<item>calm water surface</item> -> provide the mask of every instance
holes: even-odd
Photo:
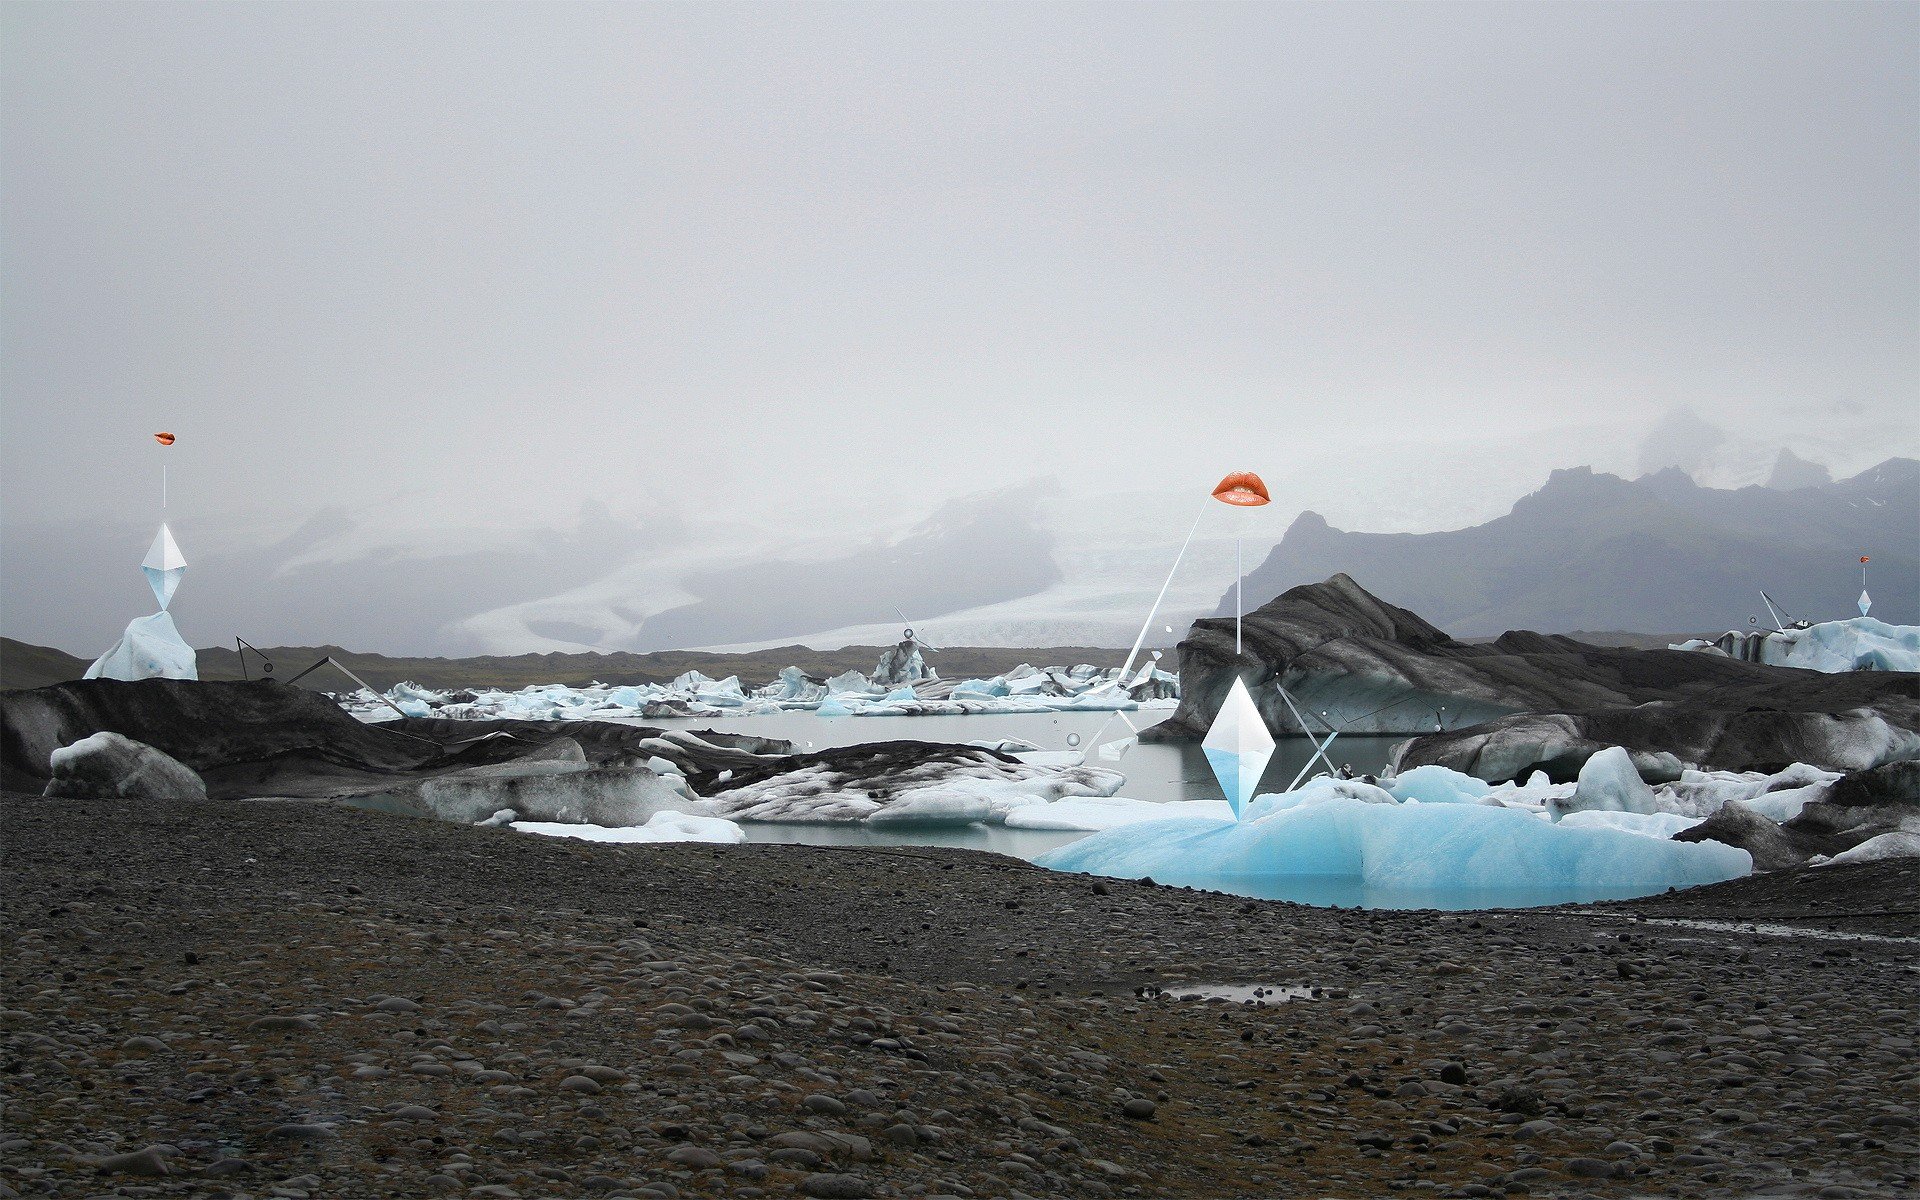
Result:
[[[876,741],[911,740],[954,743],[1005,738],[1020,738],[1048,750],[1086,750],[1090,764],[1117,769],[1128,777],[1119,795],[1168,804],[1172,816],[1184,800],[1221,799],[1221,792],[1198,743],[1139,743],[1115,763],[1100,758],[1093,748],[1167,719],[1171,709],[1122,714],[1088,713],[952,716],[822,718],[809,711],[758,716],[692,718],[635,722],[672,728],[713,729],[785,739],[801,751]],[[1324,906],[1456,910],[1523,907],[1627,898],[1640,893],[1633,889],[1416,890],[1371,888],[1355,878],[1314,876],[1230,876],[1207,873],[1197,865],[1193,873],[1158,879],[1159,883]],[[983,850],[1029,860],[1049,850],[1089,836],[1085,832],[1025,830],[993,826],[914,828],[742,823],[749,842],[864,848],[935,846]],[[1356,773],[1376,773],[1385,767],[1398,737],[1339,738],[1328,752],[1335,763],[1350,765]],[[1262,791],[1283,791],[1312,756],[1311,746],[1302,738],[1283,739],[1262,781]]]
[[[1132,731],[1119,717],[1104,713],[1072,713],[963,716],[822,718],[808,711],[752,717],[651,720],[647,724],[694,729],[708,728],[786,739],[802,750],[889,740],[958,742],[1018,737],[1050,750],[1089,749],[1098,743],[1128,736]],[[1234,877],[1198,875],[1161,882],[1263,898],[1345,907],[1458,909],[1523,906],[1615,898],[1627,895],[1569,889],[1549,891],[1389,891],[1371,888],[1354,879],[1334,877]],[[742,824],[751,842],[856,847],[944,846],[987,851],[1028,859],[1089,835],[1081,832],[1024,830],[990,826],[889,829],[850,825]],[[1197,743],[1139,743],[1114,764],[1090,752],[1089,763],[1121,770],[1128,778],[1121,795],[1169,804],[1172,816],[1182,800],[1219,799],[1223,796]],[[1355,737],[1336,740],[1328,755],[1359,773],[1379,772],[1387,762],[1396,737]],[[1313,753],[1305,739],[1283,739],[1262,781],[1262,791],[1283,791]],[[1142,730],[1172,714],[1169,709],[1124,714]]]

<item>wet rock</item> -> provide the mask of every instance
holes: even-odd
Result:
[[[159,1148],[152,1146],[138,1150],[97,1159],[94,1166],[102,1173],[147,1176],[165,1176],[170,1173]]]
[[[859,1177],[842,1174],[817,1173],[803,1177],[798,1186],[798,1190],[802,1195],[819,1200],[868,1200],[875,1195],[872,1186]]]

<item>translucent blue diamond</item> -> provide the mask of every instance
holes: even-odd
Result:
[[[1202,743],[1202,747],[1236,818],[1240,817],[1246,804],[1257,792],[1258,784],[1274,752],[1275,742],[1242,680],[1236,678]]]

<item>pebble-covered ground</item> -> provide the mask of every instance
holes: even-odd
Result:
[[[0,1196],[496,1197],[1285,1196],[1893,1196],[1919,1193],[1920,882],[1900,863],[1748,881],[1727,905],[1710,890],[1591,910],[1450,914],[1327,910],[1076,876],[964,851],[591,845],[288,802],[149,807],[7,796],[0,804],[6,870],[0,969]],[[1318,996],[1262,1007],[1157,997],[1156,988],[1189,981],[1317,987]],[[1873,928],[1875,937],[1846,939],[1666,922],[1785,919],[1821,930]]]

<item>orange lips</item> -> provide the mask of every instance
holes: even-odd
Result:
[[[163,446],[170,446],[174,444],[177,436],[170,432],[158,432],[153,435],[156,441]]]
[[[1236,472],[1226,476],[1212,492],[1213,497],[1225,503],[1237,506],[1251,507],[1265,505],[1271,500],[1266,486],[1257,474],[1250,472]]]

